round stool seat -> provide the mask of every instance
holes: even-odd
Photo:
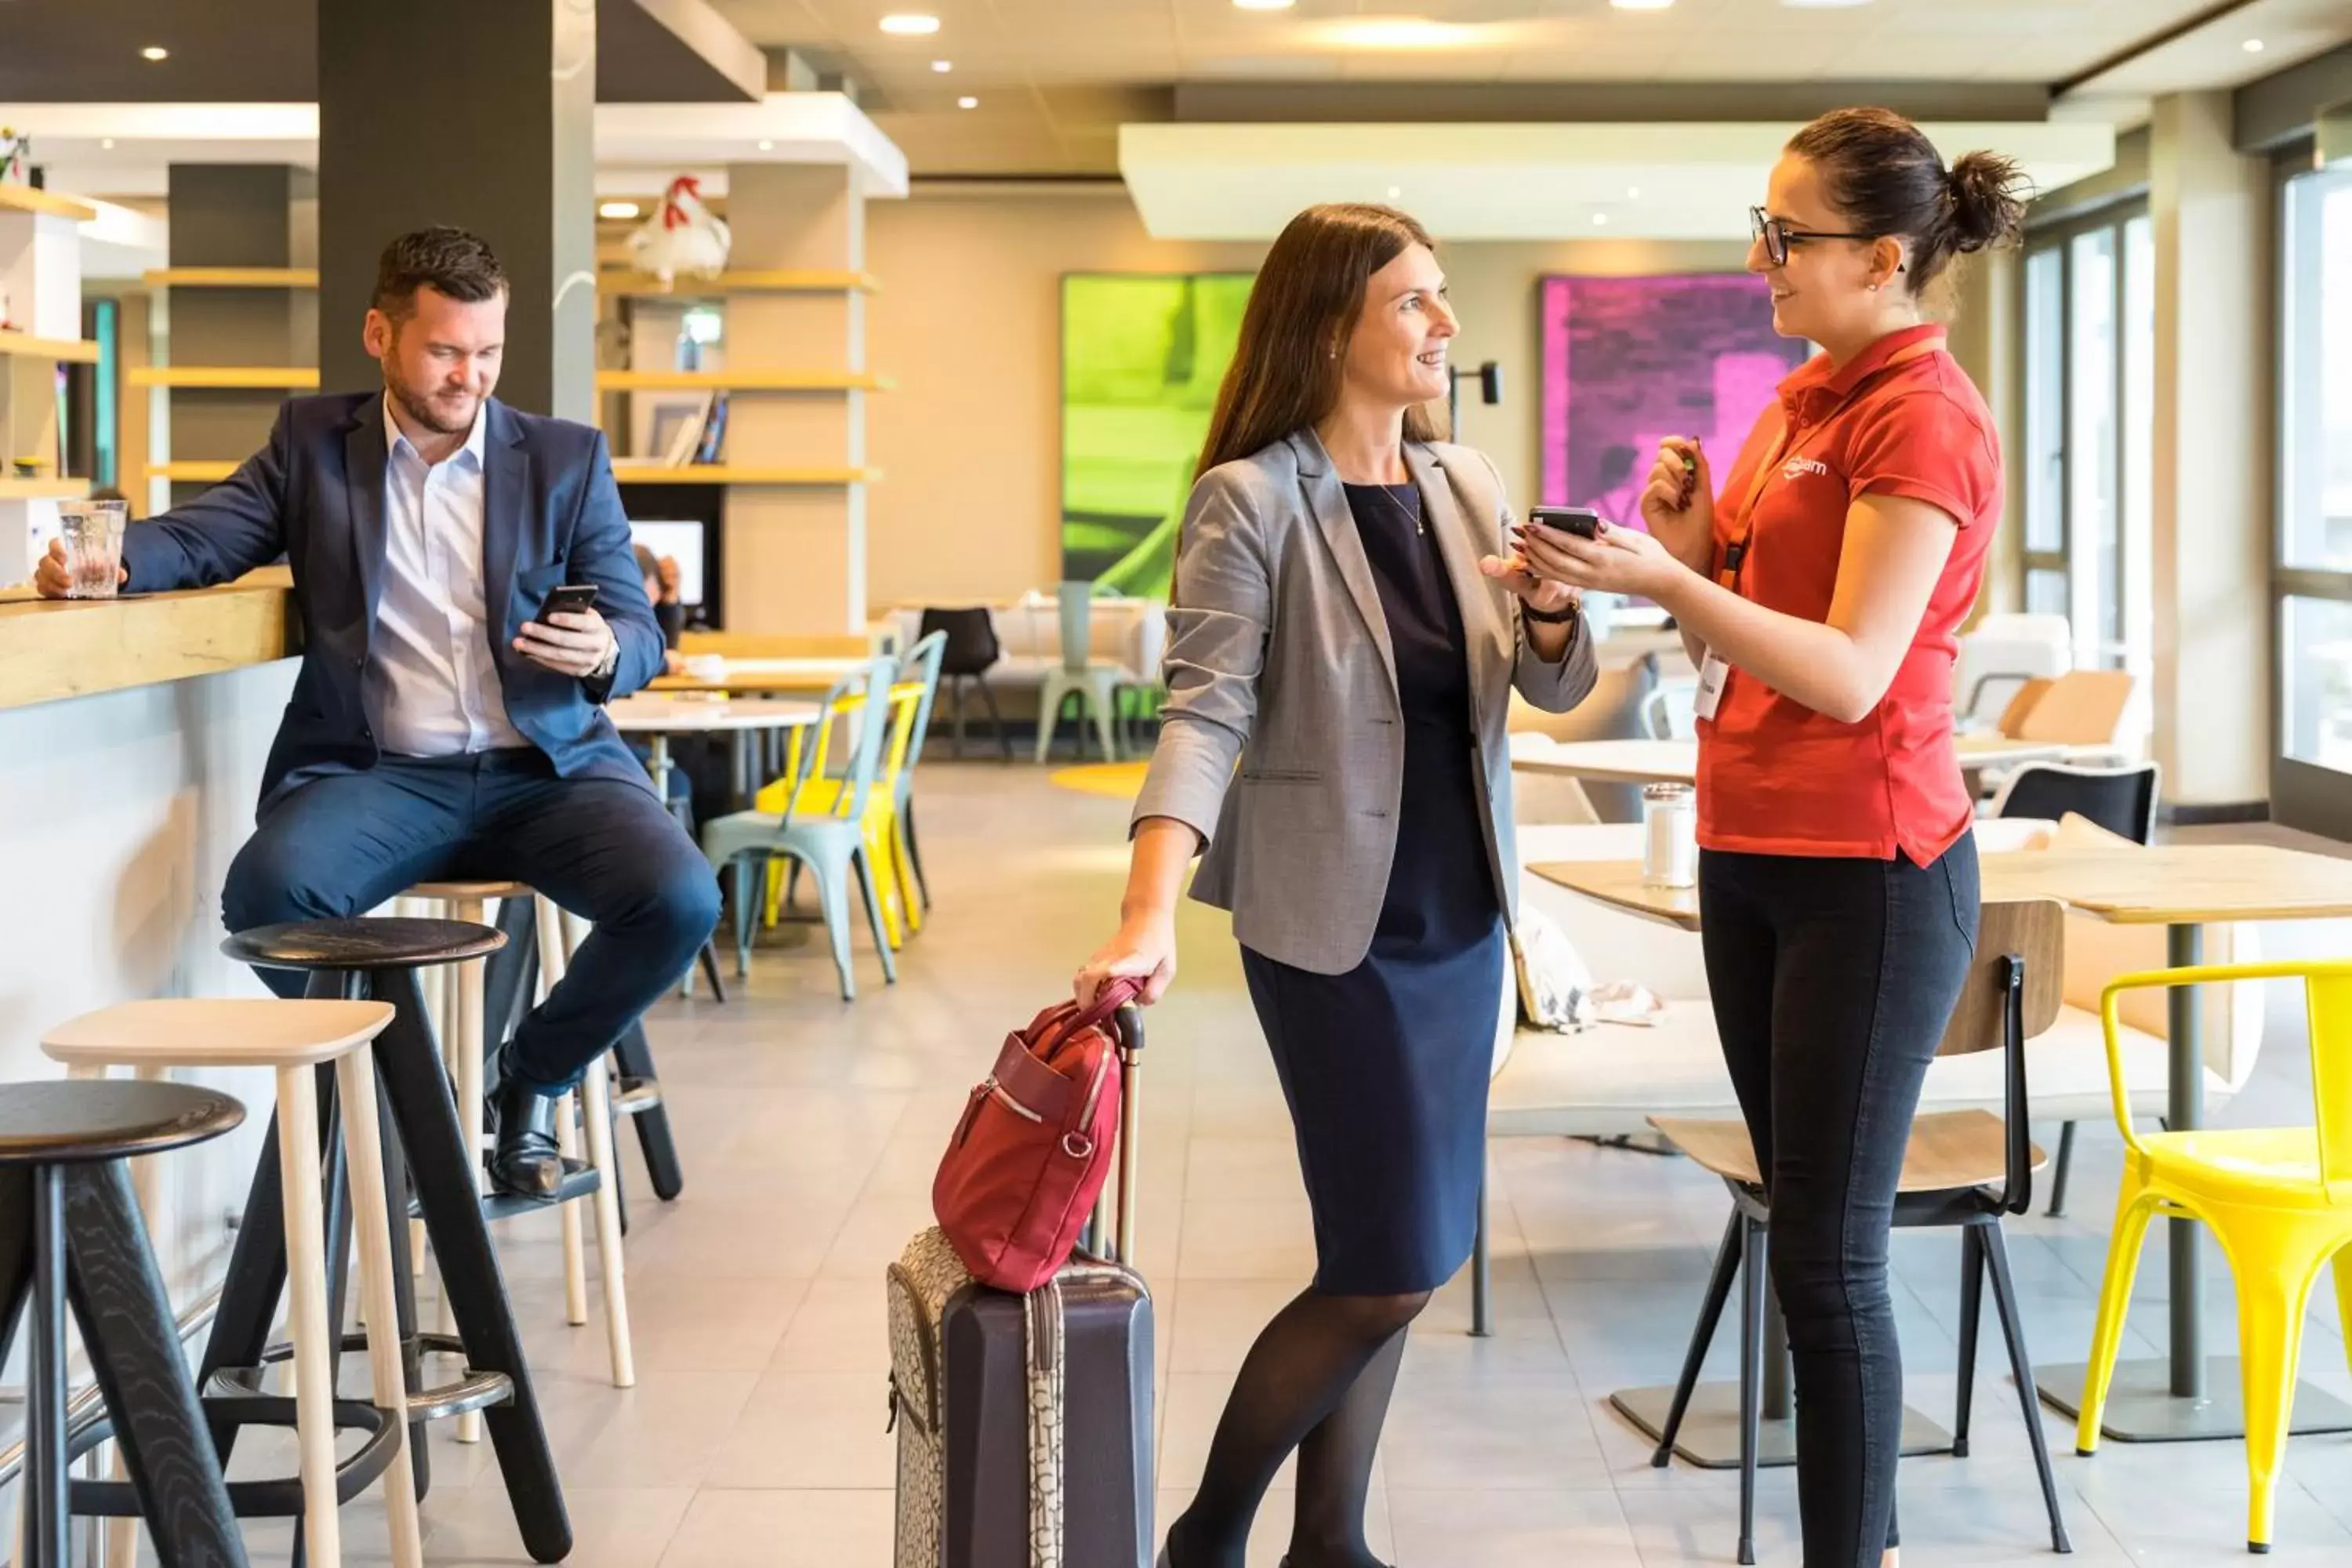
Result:
[[[256,966],[298,970],[367,970],[404,968],[457,962],[483,956],[505,946],[505,935],[492,928],[469,922],[432,919],[363,917],[281,923],[237,932],[222,942],[221,952],[231,959]]]
[[[532,897],[535,890],[527,883],[511,880],[443,880],[418,883],[405,890],[404,897],[451,901],[466,900],[482,900]]]
[[[380,1001],[321,999],[162,999],[122,1004],[78,1017],[50,1031],[40,1042],[45,1054],[60,1062],[107,1065],[302,1066],[329,1061],[374,1038],[395,1016],[393,1005]]]
[[[160,1152],[204,1142],[235,1129],[245,1120],[245,1106],[228,1095],[193,1086],[151,1081],[72,1080],[0,1085],[0,1165],[54,1164],[107,1161]]]

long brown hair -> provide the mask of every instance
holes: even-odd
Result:
[[[1430,234],[1411,216],[1381,205],[1345,203],[1311,205],[1293,218],[1276,239],[1255,278],[1244,311],[1234,355],[1220,388],[1194,478],[1224,462],[1245,457],[1326,416],[1339,399],[1345,357],[1371,277],[1413,244],[1435,248]],[[1418,405],[1405,411],[1404,438],[1427,442],[1444,435],[1443,420],[1433,405]]]

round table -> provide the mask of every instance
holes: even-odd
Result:
[[[667,698],[652,695],[632,695],[606,704],[606,712],[621,733],[648,735],[652,751],[648,764],[660,797],[667,804],[672,765],[668,746],[670,736],[687,733],[729,733],[734,740],[734,775],[740,807],[756,793],[757,784],[749,779],[744,740],[751,732],[800,729],[815,725],[823,719],[823,707],[815,703],[768,700],[744,702]]]

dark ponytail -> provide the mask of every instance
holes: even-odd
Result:
[[[2013,160],[1988,152],[1969,153],[1947,170],[1934,144],[1906,118],[1883,108],[1837,110],[1814,121],[1793,136],[1786,150],[1815,164],[1830,199],[1860,232],[1905,239],[1909,245],[1908,278],[1914,294],[1924,292],[1957,255],[1973,253],[2014,239],[2021,230],[2029,184]]]

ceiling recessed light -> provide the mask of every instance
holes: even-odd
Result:
[[[1639,200],[1641,195],[1641,190],[1639,186],[1628,186],[1625,193],[1627,200]]]
[[[1402,198],[1402,187],[1397,185],[1387,186],[1386,196],[1389,201],[1395,201]]]
[[[979,98],[967,95],[959,98],[957,101],[959,109],[969,110],[977,108],[979,104]]]
[[[769,139],[761,139],[756,144],[758,152],[769,152],[773,150],[774,142]]]
[[[160,62],[169,58],[169,49],[159,46],[147,46],[140,51],[142,58],[151,62]]]
[[[1606,226],[1609,221],[1609,216],[1604,212],[1595,212],[1592,216],[1592,222],[1595,226]]]
[[[1295,0],[1232,0],[1236,8],[1254,11],[1273,11],[1288,9],[1295,4]]]
[[[2242,46],[2245,52],[2252,53],[2261,53],[2265,47],[2263,39],[2255,37],[2244,40]]]
[[[932,72],[943,74],[950,72],[952,68],[951,61],[945,59],[934,59],[929,66]]]
[[[639,216],[640,209],[637,204],[632,201],[614,200],[601,202],[596,210],[601,218],[619,220],[634,218]]]
[[[101,150],[112,150],[116,144],[113,138],[106,138],[101,141]]]
[[[881,30],[887,34],[901,36],[926,36],[935,34],[940,30],[940,24],[938,16],[927,14],[898,13],[883,16],[879,24]]]
[[[1614,8],[1629,11],[1660,11],[1670,7],[1675,0],[1610,0]]]

